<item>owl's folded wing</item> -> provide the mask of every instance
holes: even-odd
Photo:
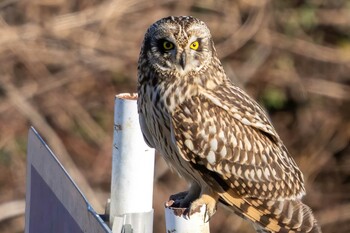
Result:
[[[301,173],[262,110],[255,104],[250,104],[250,98],[245,95],[231,98],[230,87],[223,87],[211,92],[204,92],[185,101],[178,107],[172,116],[172,125],[171,129],[174,142],[183,158],[195,165],[199,165],[218,175],[232,189],[236,191],[239,196],[246,197],[255,197],[273,199],[283,198],[292,199],[300,197],[304,194],[303,178]]]

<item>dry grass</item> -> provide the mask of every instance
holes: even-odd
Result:
[[[242,0],[169,1],[65,0],[0,0],[0,212],[13,213],[0,219],[0,232],[23,232],[24,219],[20,212],[25,194],[25,159],[28,127],[32,124],[39,131],[77,182],[93,205],[100,213],[109,195],[113,122],[113,107],[114,95],[121,92],[135,92],[138,54],[143,35],[148,26],[158,19],[170,15],[193,15],[208,23],[228,75],[266,107],[275,126],[305,175],[308,195],[304,199],[314,210],[325,232],[350,232],[350,25],[350,6],[346,0],[307,0],[264,1]],[[155,232],[164,232],[162,203],[169,195],[185,188],[185,183],[171,173],[158,157],[156,162],[155,207]],[[220,209],[211,224],[212,232],[254,232],[248,224]]]

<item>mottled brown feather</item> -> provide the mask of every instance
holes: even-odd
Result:
[[[217,89],[211,91],[211,93],[222,106],[214,103],[204,95],[193,96],[177,107],[172,115],[172,131],[175,135],[176,143],[182,156],[187,160],[195,159],[199,163],[205,165],[207,169],[217,172],[231,187],[238,190],[238,194],[244,197],[254,197],[274,199],[294,199],[302,196],[305,192],[302,175],[300,171],[279,138],[275,136],[273,141],[255,125],[250,123],[250,118],[245,118],[248,120],[246,124],[239,120],[233,116],[237,112],[243,112],[239,105],[235,105],[236,112],[230,112],[231,107],[226,105],[228,96],[230,97],[235,96],[235,93],[227,94],[223,95],[225,89],[229,90],[228,85],[233,85],[228,83],[224,86],[218,86]],[[255,108],[255,114],[260,116],[261,121],[255,121],[254,123],[259,125],[268,124],[267,118],[261,109]],[[207,106],[205,109],[201,106]]]

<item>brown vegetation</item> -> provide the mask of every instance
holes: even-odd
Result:
[[[260,1],[246,0],[228,1],[221,0],[187,1],[89,0],[0,0],[0,232],[22,232],[24,227],[23,202],[25,195],[26,146],[28,129],[31,124],[39,131],[81,188],[98,212],[102,213],[104,204],[109,196],[113,126],[113,110],[114,94],[136,91],[137,62],[141,41],[148,26],[158,19],[170,15],[193,15],[205,21],[212,30],[218,52],[228,75],[266,107],[277,130],[304,173],[308,193],[304,201],[313,208],[324,232],[350,233],[350,6],[347,0],[286,0]],[[187,188],[185,183],[169,171],[163,161],[157,156],[154,191],[155,197],[155,232],[165,232],[162,204],[169,195]],[[211,223],[212,232],[254,232],[251,226],[220,208]]]

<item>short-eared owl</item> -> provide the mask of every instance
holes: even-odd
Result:
[[[303,175],[290,155],[262,108],[243,91],[227,78],[216,52],[210,31],[204,22],[192,17],[166,17],[151,25],[145,35],[140,55],[138,67],[138,108],[143,135],[148,145],[158,150],[163,156],[167,163],[191,184],[190,191],[173,196],[180,207],[189,207],[189,215],[200,205],[206,205],[206,221],[215,213],[218,201],[245,218],[250,219],[254,224],[255,228],[261,232],[321,232],[309,207],[301,202],[301,198],[305,193]]]

